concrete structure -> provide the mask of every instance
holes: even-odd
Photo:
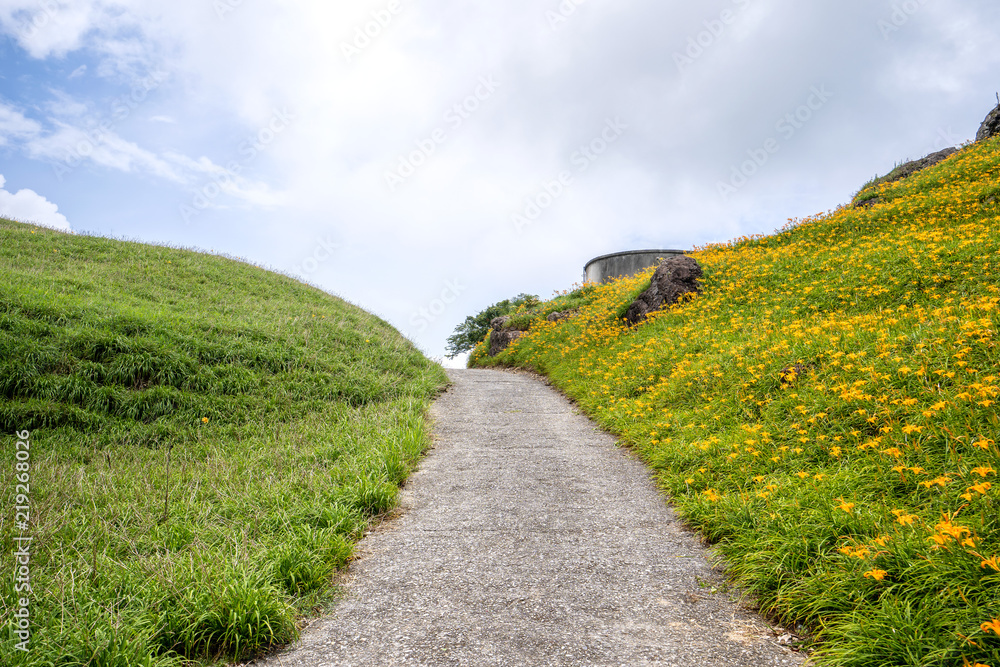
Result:
[[[594,283],[604,283],[622,276],[632,276],[646,268],[659,265],[660,261],[672,255],[681,255],[686,252],[682,250],[637,250],[609,254],[592,259],[586,265],[584,269],[584,281]]]

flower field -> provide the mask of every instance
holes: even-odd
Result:
[[[679,511],[718,548],[734,581],[751,594],[761,611],[786,623],[800,623],[811,630],[817,665],[1000,666],[1000,348],[1000,141],[994,139],[969,146],[936,167],[859,194],[869,207],[848,207],[789,224],[775,234],[701,248],[691,254],[704,268],[703,292],[630,329],[617,318],[649,281],[652,272],[556,297],[539,308],[530,332],[492,360],[479,345],[471,365],[516,365],[544,372],[592,417],[642,456]],[[543,315],[583,303],[573,318],[550,324]]]

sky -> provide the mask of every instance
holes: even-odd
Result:
[[[0,0],[0,215],[82,233],[193,248],[233,256],[297,277],[380,315],[435,359],[444,355],[446,338],[465,317],[522,292],[547,298],[582,281],[583,264],[595,256],[630,249],[684,249],[780,229],[787,220],[824,212],[846,203],[864,182],[901,162],[972,139],[1000,90],[1000,4],[993,0],[510,0],[500,3],[439,0]]]

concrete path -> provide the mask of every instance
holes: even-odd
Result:
[[[359,555],[345,579],[346,596],[328,616],[312,624],[294,646],[257,663],[266,667],[319,666],[459,665],[482,666],[595,665],[761,666],[802,664],[802,657],[777,644],[768,625],[736,606],[727,593],[711,591],[722,583],[707,561],[707,552],[664,503],[643,465],[630,457],[555,391],[529,375],[479,370],[448,371],[455,385],[433,405],[436,445],[406,485],[401,516],[375,530],[359,546]]]

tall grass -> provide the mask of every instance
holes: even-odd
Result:
[[[642,455],[684,516],[718,546],[734,579],[752,594],[762,611],[789,623],[802,622],[814,631],[819,665],[1000,666],[1000,466],[998,402],[1000,398],[1000,210],[996,195],[1000,172],[1000,139],[969,146],[943,163],[898,182],[872,186],[879,202],[868,208],[847,207],[790,225],[772,235],[703,248],[692,254],[705,268],[704,292],[629,329],[618,317],[651,272],[594,289],[577,317],[555,324],[538,319],[527,334],[493,360],[479,346],[470,363],[529,366],[545,373],[598,421]]]
[[[179,250],[62,233],[0,220],[0,484],[6,504],[0,515],[0,625],[0,665],[163,666],[218,659],[241,660],[295,637],[297,619],[332,599],[332,575],[349,561],[354,544],[372,518],[393,507],[398,487],[428,444],[424,415],[428,401],[446,382],[443,372],[384,322],[339,299],[281,276],[232,260]],[[31,535],[31,651],[18,651],[7,635],[19,597],[14,590],[13,536]],[[31,431],[30,524],[26,532],[14,526],[15,431]]]

